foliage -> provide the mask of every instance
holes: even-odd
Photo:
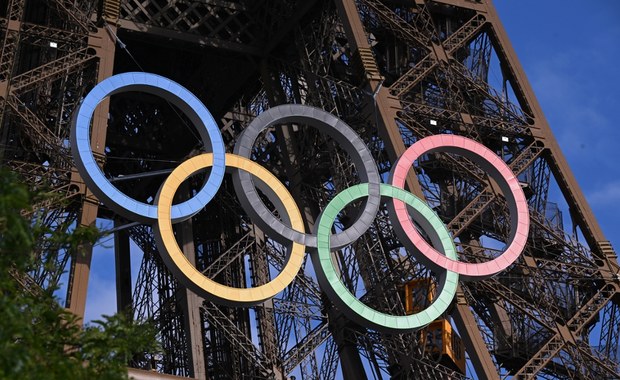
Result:
[[[126,365],[135,355],[158,351],[154,328],[149,324],[133,322],[122,313],[99,320],[82,329],[75,316],[60,306],[53,294],[54,289],[44,290],[29,282],[28,272],[38,263],[33,252],[38,240],[45,239],[53,242],[52,246],[75,251],[81,245],[94,243],[99,234],[95,228],[79,227],[70,232],[63,229],[53,230],[35,218],[29,220],[23,216],[38,198],[50,196],[46,194],[33,193],[10,172],[0,168],[0,379],[127,379]]]

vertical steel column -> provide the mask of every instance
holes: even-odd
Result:
[[[129,316],[133,316],[132,303],[132,288],[131,273],[130,240],[128,231],[125,229],[120,229],[114,233],[115,268],[116,282],[117,312],[125,312]],[[115,219],[115,227],[119,226],[119,221]]]
[[[202,304],[203,300],[194,293],[180,285],[176,297],[183,311],[185,336],[187,344],[187,351],[190,362],[190,376],[199,379],[206,379],[207,375],[206,368],[200,308]],[[196,255],[194,241],[192,220],[190,219],[181,223],[176,226],[177,235],[183,252],[192,265],[196,266]],[[180,191],[188,192],[186,187],[182,185]]]
[[[23,16],[25,4],[25,0],[13,0],[8,2],[7,9],[7,18],[4,33],[4,38],[0,53],[0,163],[3,158],[9,128],[4,126],[5,122],[4,117],[8,106],[7,101],[10,91],[10,81],[12,74],[20,36],[21,23]]]
[[[66,307],[80,318],[84,317],[85,308],[92,255],[92,247],[83,247],[82,252],[75,254],[70,268]],[[115,37],[110,33],[115,33],[115,28],[111,26],[109,30],[100,28],[89,36],[89,47],[94,49],[99,60],[99,67],[97,81],[99,82],[112,75],[113,71],[115,50]],[[93,116],[91,142],[93,154],[101,156],[105,147],[109,102],[107,98],[98,106]],[[87,226],[94,224],[96,220],[99,202],[94,196],[84,185],[78,174],[74,172],[72,176],[72,182],[78,184],[86,195],[79,218],[79,224]]]
[[[7,84],[13,74],[14,60],[17,53],[20,34],[21,24],[23,17],[25,2],[24,0],[13,0],[8,2],[7,11],[7,15],[6,26],[0,58],[0,81],[5,84]]]
[[[273,298],[263,302],[262,306],[255,309],[259,337],[261,347],[265,356],[273,367],[274,374],[279,379],[284,378],[277,354],[278,350],[277,345],[278,344],[273,309]],[[257,282],[254,286],[266,283],[269,279],[269,267],[266,255],[252,255],[250,264],[253,269],[252,273],[253,279]],[[263,246],[265,239],[264,234],[259,230],[255,230],[255,240],[259,242],[258,246]]]
[[[390,159],[393,163],[398,156],[406,150],[396,122],[396,114],[400,107],[397,99],[391,96],[382,85],[382,78],[377,67],[365,30],[359,16],[354,0],[341,0],[336,2],[340,18],[344,28],[354,59],[360,63],[366,76],[367,84],[366,91],[374,95],[368,99],[369,106],[374,108],[380,136],[384,141]],[[331,331],[338,344],[338,348],[341,358],[343,373],[347,379],[360,379],[362,374],[366,378],[357,347],[347,342],[349,338],[341,328],[336,325],[337,331]],[[422,193],[418,182],[407,177],[407,185],[418,194]]]

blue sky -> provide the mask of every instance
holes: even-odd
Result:
[[[618,63],[620,59],[620,2],[613,0],[602,0],[589,2],[573,1],[496,0],[495,4],[502,21],[554,134],[576,178],[608,240],[612,242],[617,251],[620,247],[620,224],[617,219],[620,212],[620,148],[616,145],[620,138],[620,124],[612,118],[620,107]]]

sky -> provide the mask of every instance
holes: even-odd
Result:
[[[526,73],[549,124],[570,166],[604,233],[616,250],[620,249],[620,223],[617,218],[620,213],[620,149],[615,145],[620,139],[620,125],[613,118],[616,110],[620,110],[620,75],[617,70],[620,59],[620,2],[613,0],[598,0],[589,2],[549,0],[542,1],[526,0],[495,0],[495,5],[518,57]]]
[[[615,145],[620,139],[620,126],[613,118],[616,110],[620,110],[620,75],[617,67],[620,60],[620,2],[613,0],[577,1],[541,0],[495,0],[495,5],[519,59],[527,75],[550,126],[571,168],[603,231],[616,249],[620,251],[620,224],[617,219],[620,212],[620,148]],[[112,241],[105,239],[94,251],[85,320],[97,319],[102,314],[115,313],[114,271]],[[140,256],[132,253],[133,269],[139,264]],[[559,201],[553,194],[551,201]],[[565,218],[569,214],[564,207]]]

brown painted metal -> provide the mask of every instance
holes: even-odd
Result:
[[[191,364],[189,376],[199,379],[208,379],[206,371],[204,349],[202,339],[202,331],[200,311],[200,305],[204,301],[188,289],[184,289],[177,294],[179,304],[185,317],[184,320],[186,335],[186,343],[189,348],[187,351],[189,355],[188,359]],[[180,224],[177,228],[177,234],[183,252],[190,262],[196,265],[196,256],[193,238],[193,225],[190,221]]]
[[[2,51],[0,58],[1,139],[16,146],[2,146],[2,161],[36,185],[37,178],[63,178],[54,189],[69,205],[49,201],[39,206],[59,212],[56,219],[91,224],[97,217],[114,218],[88,191],[72,168],[69,152],[63,146],[68,124],[50,122],[47,114],[61,115],[73,105],[54,106],[44,96],[97,63],[96,77],[66,88],[82,95],[95,83],[118,71],[149,70],[171,77],[191,89],[221,121],[222,133],[230,149],[237,135],[263,108],[292,101],[321,107],[344,118],[370,144],[384,175],[395,160],[415,139],[446,131],[479,140],[504,155],[514,173],[529,177],[532,190],[531,237],[524,255],[507,273],[481,282],[463,282],[451,312],[478,378],[534,377],[612,378],[618,374],[618,266],[616,254],[600,229],[554,137],[490,0],[383,1],[373,0],[297,1],[170,1],[104,0],[92,18],[66,0],[47,0],[51,19],[33,13],[23,0],[8,1],[5,18],[0,20]],[[254,308],[238,310],[205,303],[179,286],[159,259],[149,226],[132,226],[126,232],[145,254],[134,290],[128,289],[129,275],[118,275],[119,307],[131,304],[135,317],[155,319],[165,352],[133,364],[176,375],[220,379],[304,377],[334,379],[339,365],[346,378],[376,377],[445,379],[463,376],[433,361],[416,334],[385,335],[355,326],[324,298],[310,271],[300,274],[285,294]],[[456,156],[439,156],[421,164],[427,177],[409,173],[407,188],[434,204],[456,237],[465,259],[478,260],[492,253],[479,236],[503,240],[505,211],[495,186],[475,165]],[[196,261],[210,276],[239,285],[247,272],[253,284],[267,281],[272,271],[282,267],[285,252],[241,215],[230,189],[224,188],[222,198],[181,233],[197,237],[181,239],[188,255],[200,251]],[[303,211],[307,228],[311,228],[321,205],[329,200],[328,190],[316,186],[316,178],[331,178],[336,192],[355,180],[345,159],[330,144],[291,126],[272,134],[275,144],[264,143],[265,155],[257,157],[289,183]],[[398,286],[414,276],[430,276],[406,256],[393,257],[399,243],[383,233],[390,225],[379,216],[376,228],[337,258],[350,287],[361,281],[369,292],[383,290],[373,301],[399,313]],[[108,167],[120,166],[104,148],[124,148],[139,158],[176,149],[144,138],[136,143],[116,130],[105,136],[115,121],[108,118],[108,100],[96,111],[92,137],[94,150]],[[63,266],[70,262],[67,304],[79,317],[84,315],[92,251],[86,248],[85,255],[56,259]],[[545,212],[550,178],[556,181],[586,242],[576,242]],[[465,57],[483,56],[490,46],[497,56],[519,104],[508,103],[485,79],[488,70],[467,62]],[[590,347],[585,338],[597,319],[601,318],[601,349]],[[119,235],[118,254],[128,259],[127,240]],[[42,270],[33,278],[38,282],[60,276]],[[168,378],[148,372],[129,370],[135,376]],[[129,262],[119,257],[117,269],[126,271]],[[500,136],[508,136],[512,144],[497,145]],[[143,128],[137,117],[127,130]],[[59,41],[57,50],[49,49],[49,41]],[[477,183],[473,192],[462,184]],[[174,116],[163,123],[179,124]]]
[[[114,233],[115,268],[116,282],[117,312],[124,312],[133,317],[133,312],[131,272],[131,257],[130,238],[128,233],[123,228]],[[122,228],[118,219],[115,222],[115,228]]]
[[[66,307],[80,318],[84,317],[92,256],[92,247],[86,247],[83,252],[79,252],[75,254],[69,273]],[[101,28],[89,36],[89,47],[95,50],[95,54],[99,59],[98,82],[112,75],[115,50],[114,28],[106,29]],[[107,119],[109,104],[109,99],[104,99],[93,116],[91,131],[91,144],[94,154],[102,155],[105,145],[107,126]],[[92,193],[82,185],[86,200],[83,204],[78,224],[85,226],[90,226],[95,224],[97,216],[99,203]],[[75,172],[71,181],[76,184],[84,183]]]

